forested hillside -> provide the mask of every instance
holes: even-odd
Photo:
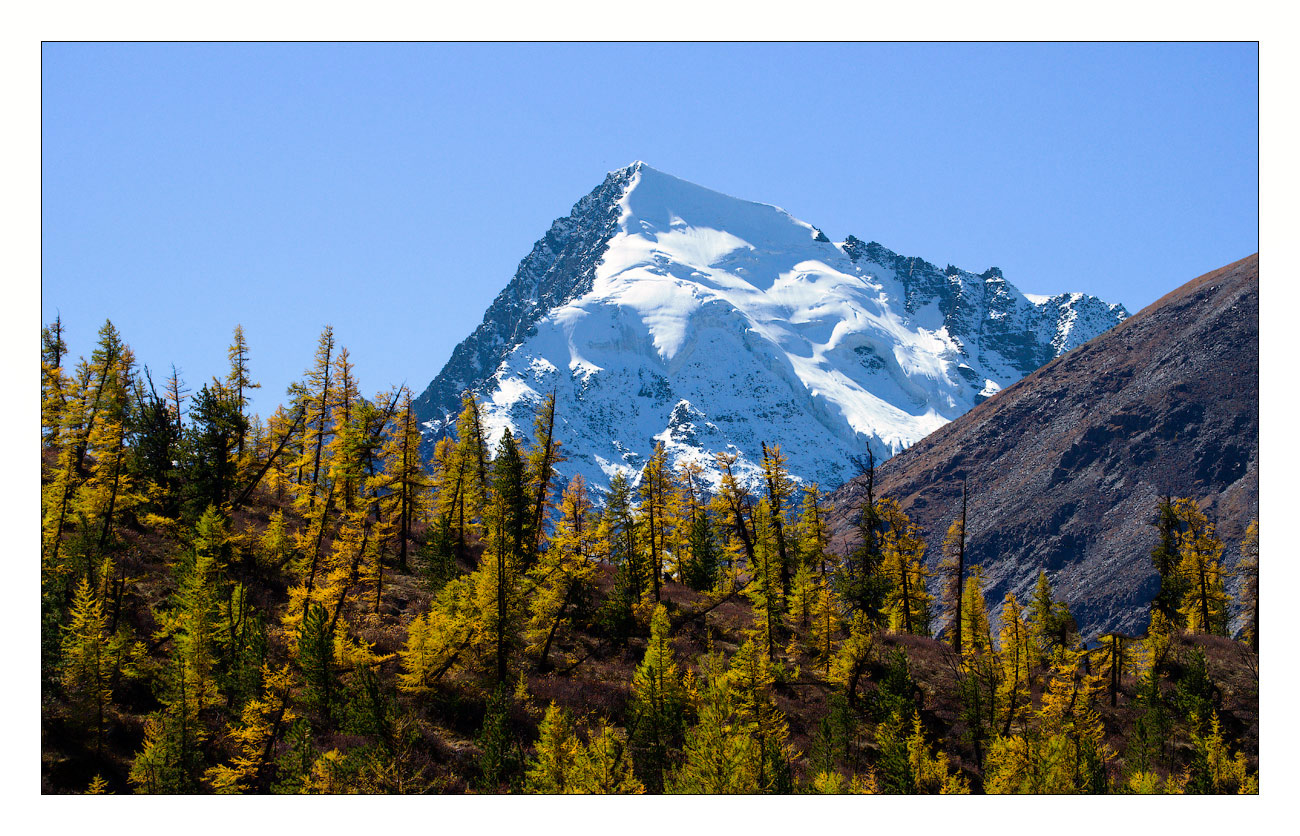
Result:
[[[842,559],[828,552],[824,499],[817,485],[791,480],[778,438],[763,446],[761,491],[747,492],[733,476],[734,457],[719,454],[720,489],[706,492],[696,464],[672,470],[661,447],[639,472],[596,486],[556,477],[565,453],[552,398],[539,404],[531,438],[505,436],[488,450],[480,406],[467,395],[455,429],[424,462],[410,392],[401,387],[366,395],[327,326],[302,378],[269,416],[250,415],[255,359],[237,326],[224,373],[198,386],[139,367],[123,335],[105,322],[91,358],[70,362],[58,320],[42,330],[41,678],[42,790],[51,793],[412,793],[433,792],[650,793],[874,793],[1258,792],[1258,524],[1245,531],[1240,562],[1226,566],[1214,523],[1193,500],[1169,497],[1150,508],[1149,552],[1161,579],[1144,635],[1109,634],[1088,648],[1046,573],[1026,600],[986,601],[981,569],[966,558],[967,503],[955,502],[943,541],[927,543],[894,498],[877,494],[872,461],[859,462],[865,488],[852,547]],[[1237,600],[1225,593],[1225,577],[1240,577]],[[1240,614],[1246,630],[1227,636],[1230,618]],[[926,550],[943,554],[938,569],[927,568]]]

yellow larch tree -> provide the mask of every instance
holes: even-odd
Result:
[[[68,399],[70,382],[63,368],[63,361],[67,351],[67,345],[63,338],[63,328],[60,317],[56,316],[52,324],[42,327],[41,340],[41,431],[43,447],[54,447],[58,441],[58,431],[63,422],[62,414]]]
[[[595,729],[589,731],[588,740],[579,753],[575,764],[569,775],[568,792],[591,794],[635,794],[644,793],[645,789],[633,772],[631,758],[627,755],[627,735],[604,722],[600,722]]]
[[[595,564],[591,561],[588,551],[594,522],[584,480],[579,473],[571,480],[561,500],[560,511],[549,547],[528,573],[535,588],[529,604],[530,616],[525,628],[526,652],[537,657],[539,671],[547,671],[550,666],[548,659],[557,631],[567,621],[566,613],[573,604],[589,596],[595,572]]]
[[[996,698],[1006,715],[1001,730],[1002,735],[1009,735],[1015,721],[1020,717],[1030,701],[1030,665],[1034,656],[1028,631],[1023,621],[1021,608],[1013,593],[1007,592],[1001,614],[1001,627],[998,652],[1001,667]]]
[[[809,645],[814,659],[822,670],[824,676],[830,679],[836,637],[841,631],[843,622],[842,605],[837,595],[826,577],[822,576],[817,582],[811,617],[811,623],[809,633]]]
[[[78,582],[62,640],[62,664],[61,679],[64,691],[80,720],[93,724],[96,754],[101,752],[106,707],[112,701],[110,683],[113,666],[113,654],[110,647],[111,637],[100,591],[82,577]]]
[[[264,691],[259,698],[250,700],[245,704],[238,722],[229,724],[228,734],[237,748],[237,753],[228,764],[210,767],[204,776],[218,794],[242,793],[266,789],[276,742],[297,717],[293,704],[292,695],[295,679],[289,664],[277,668],[263,667]]]
[[[100,331],[100,342],[92,355],[91,373],[97,387],[92,400],[84,451],[90,463],[88,476],[77,490],[73,503],[74,511],[96,529],[95,537],[96,547],[101,554],[108,548],[116,519],[143,501],[128,465],[127,436],[131,413],[131,399],[134,392],[134,357],[128,345],[124,344],[109,321]]]
[[[948,615],[948,628],[953,651],[960,656],[963,652],[962,641],[962,598],[965,570],[965,555],[967,535],[967,483],[963,477],[962,490],[962,502],[960,515],[949,526],[942,543],[940,569],[942,576],[941,592],[944,608]]]
[[[1238,582],[1238,598],[1243,618],[1243,638],[1254,651],[1258,652],[1259,646],[1259,546],[1258,521],[1252,519],[1248,526],[1241,544],[1241,557],[1236,567]]]
[[[779,444],[770,446],[763,442],[762,466],[767,503],[766,511],[770,522],[770,530],[775,542],[778,572],[782,595],[788,595],[793,571],[790,550],[787,546],[786,527],[786,507],[795,489],[785,466],[786,458],[781,452]]]
[[[775,534],[768,509],[768,500],[766,496],[760,498],[757,508],[753,514],[753,536],[754,558],[749,566],[750,580],[743,592],[753,608],[755,627],[760,642],[769,659],[774,659],[782,617],[786,609],[782,592],[779,564]]]
[[[797,551],[801,562],[816,571],[820,577],[826,575],[828,557],[827,553],[828,535],[823,511],[820,504],[821,498],[818,484],[814,482],[802,486],[802,502],[796,532]]]
[[[555,439],[555,393],[551,392],[542,402],[534,421],[534,439],[526,457],[525,468],[527,487],[532,506],[530,522],[531,542],[525,552],[524,570],[529,569],[545,547],[547,517],[552,505],[551,493],[555,475],[555,466],[567,460],[561,451],[561,443]]]
[[[641,527],[644,532],[643,541],[647,547],[647,571],[651,585],[650,590],[656,603],[661,599],[661,582],[664,560],[667,508],[671,491],[671,471],[667,461],[667,455],[663,442],[658,442],[651,456],[642,470],[639,483]]]
[[[557,706],[553,700],[543,718],[538,730],[539,738],[535,748],[535,754],[529,761],[525,777],[525,788],[527,792],[545,794],[562,794],[573,791],[574,780],[583,747],[578,737],[574,720],[570,712]]]
[[[876,502],[877,513],[883,525],[881,541],[883,556],[883,570],[892,582],[891,589],[885,599],[884,611],[889,628],[896,632],[928,636],[930,631],[931,608],[933,599],[925,587],[929,574],[923,562],[925,545],[919,531],[893,499],[883,498]]]
[[[1186,590],[1179,609],[1189,631],[1226,636],[1228,618],[1226,593],[1224,589],[1223,569],[1220,562],[1224,545],[1215,535],[1214,527],[1193,499],[1179,499],[1174,501],[1174,512],[1184,527],[1178,534],[1179,561],[1178,571]]]
[[[298,393],[301,407],[304,411],[304,430],[299,459],[296,463],[298,493],[295,502],[300,509],[314,509],[321,498],[320,482],[321,468],[325,460],[325,451],[332,438],[334,422],[332,411],[336,397],[334,389],[334,366],[335,344],[332,326],[327,325],[321,333],[312,367],[307,370]]]
[[[789,744],[789,729],[784,714],[776,704],[774,692],[775,678],[771,661],[753,637],[745,641],[733,656],[729,670],[736,722],[733,733],[749,736],[754,745],[744,748],[749,757],[741,761],[741,768],[750,774],[750,784],[760,793],[789,793],[793,787],[792,763],[798,755]]]

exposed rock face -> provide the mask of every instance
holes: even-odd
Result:
[[[1090,342],[1058,358],[886,462],[876,473],[880,492],[895,498],[927,534],[929,566],[937,564],[942,536],[959,511],[962,476],[969,481],[967,560],[984,566],[988,601],[999,606],[1007,591],[1024,602],[1041,568],[1047,570],[1057,595],[1068,602],[1086,638],[1112,629],[1132,633],[1144,631],[1158,579],[1150,560],[1158,498],[1164,494],[1197,498],[1225,541],[1224,566],[1235,565],[1246,525],[1258,515],[1258,255],[1196,278]],[[833,546],[842,553],[855,543],[854,521],[866,492],[858,479],[833,494]]]
[[[600,256],[616,232],[620,213],[618,203],[633,173],[630,168],[610,173],[601,185],[575,204],[569,216],[557,219],[520,264],[515,276],[490,305],[480,326],[454,349],[451,359],[414,403],[417,414],[426,419],[458,414],[462,392],[479,389],[505,356],[533,333],[533,325],[547,313],[590,291]]]
[[[851,237],[838,245],[816,228],[772,206],[724,196],[638,163],[611,174],[540,240],[474,331],[415,403],[430,441],[452,426],[464,390],[473,390],[483,405],[491,444],[507,429],[528,434],[539,400],[556,392],[557,435],[567,457],[560,476],[580,473],[598,488],[618,469],[635,477],[659,441],[673,461],[696,460],[716,486],[715,453],[730,450],[740,455],[735,470],[742,480],[755,485],[762,442],[780,444],[795,477],[834,486],[852,475],[850,457],[868,446],[885,459],[1061,353],[1122,321],[1127,311],[1083,294],[1026,298],[993,267],[981,274],[933,265]]]

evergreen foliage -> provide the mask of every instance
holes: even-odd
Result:
[[[1258,793],[1258,522],[1248,526],[1237,562],[1228,566],[1212,520],[1192,499],[1167,497],[1158,504],[1150,554],[1160,582],[1146,636],[1083,636],[1044,571],[1023,602],[1004,589],[998,618],[981,567],[965,565],[967,526],[979,531],[976,509],[955,508],[933,580],[924,537],[894,498],[878,495],[873,454],[861,464],[867,494],[848,555],[832,550],[821,492],[788,474],[780,446],[767,442],[751,493],[736,453],[718,455],[719,484],[711,487],[697,461],[671,466],[663,444],[639,471],[614,468],[607,491],[567,476],[554,395],[542,398],[526,445],[509,428],[491,427],[471,391],[436,439],[423,437],[405,386],[363,397],[349,353],[325,327],[311,365],[267,419],[249,413],[253,379],[247,338],[238,326],[228,351],[229,370],[189,392],[175,367],[160,391],[110,321],[102,327],[91,358],[69,362],[63,322],[56,319],[41,333],[41,608],[42,782],[54,792],[241,793],[537,792],[542,793]]]

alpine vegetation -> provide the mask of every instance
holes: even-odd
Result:
[[[972,534],[986,528],[978,492],[946,507],[947,535],[928,538],[866,457],[850,549],[831,550],[827,497],[815,483],[796,484],[789,469],[800,450],[762,438],[755,482],[739,479],[739,454],[721,450],[709,464],[717,485],[691,456],[673,462],[660,439],[634,481],[619,467],[602,483],[559,479],[576,419],[548,395],[521,432],[488,423],[491,412],[466,393],[451,432],[423,455],[410,391],[398,386],[364,397],[349,355],[328,326],[284,404],[265,417],[250,413],[246,392],[257,385],[248,343],[236,327],[227,373],[191,390],[174,370],[160,391],[110,321],[89,360],[70,363],[60,320],[42,331],[40,620],[42,791],[54,793],[444,793],[1253,793],[1258,791],[1258,522],[1250,524],[1232,561],[1216,518],[1192,496],[1167,497],[1140,512],[1158,522],[1133,536],[1128,551],[1157,574],[1144,634],[1081,635],[1070,591],[1040,572],[1029,594],[992,595]]]

